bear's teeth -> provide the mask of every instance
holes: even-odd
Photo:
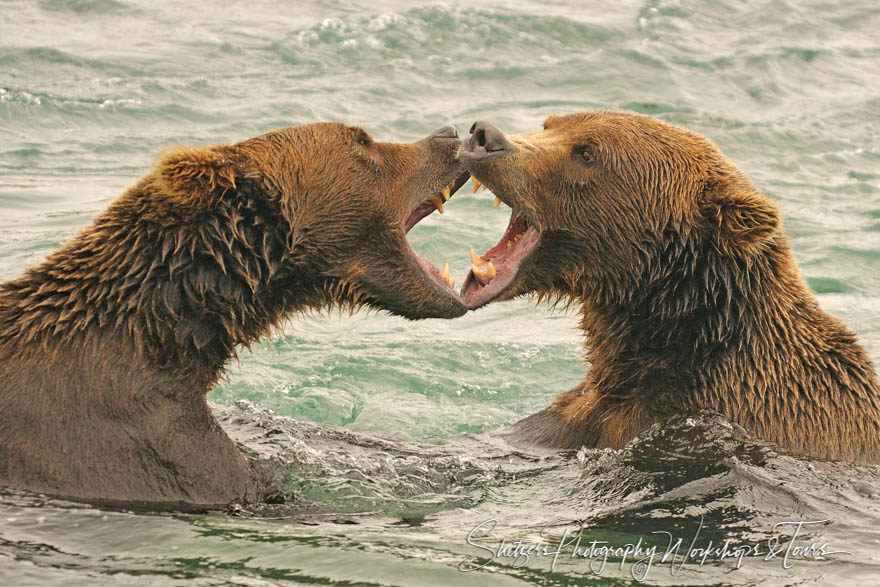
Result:
[[[521,238],[523,234],[522,232],[515,237],[511,240],[507,240],[507,247],[511,247],[512,245],[517,243]]]
[[[450,277],[449,272],[450,274],[450,266],[448,262],[445,262],[440,274],[442,279],[451,287],[454,287],[455,282],[454,278]]]
[[[493,207],[496,208],[502,203],[502,202],[500,198],[496,196],[495,199]]]
[[[472,263],[472,267],[471,269],[473,273],[484,286],[498,274],[492,262],[486,260],[481,257],[471,248],[470,252]]]
[[[482,268],[472,265],[472,272],[479,282],[484,285],[488,284],[497,274],[497,273],[493,265],[490,262],[488,265]]]
[[[482,185],[475,177],[471,176],[471,179],[474,185],[473,189],[473,193],[475,193],[482,187],[484,187]]]
[[[451,188],[448,184],[448,186],[445,186],[441,192],[442,198],[443,196],[444,201],[448,201],[451,197]]]
[[[442,214],[443,212],[443,201],[440,196],[435,196],[435,197],[431,199],[431,201],[439,213]]]

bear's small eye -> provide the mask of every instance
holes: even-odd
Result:
[[[580,146],[575,149],[575,153],[581,161],[586,163],[591,164],[595,161],[596,157],[596,150],[595,146],[590,144]]]
[[[359,134],[357,140],[358,144],[359,144],[363,146],[369,146],[371,143],[369,136],[364,133],[360,133],[362,134]]]

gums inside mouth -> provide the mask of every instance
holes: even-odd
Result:
[[[540,239],[540,231],[530,224],[526,218],[515,210],[512,210],[508,227],[498,243],[481,256],[471,249],[471,269],[466,278],[461,290],[460,295],[469,309],[475,309],[487,303],[508,289],[513,282],[523,264],[537,247]],[[502,201],[496,197],[496,206]],[[477,181],[474,185],[479,186]]]
[[[459,300],[469,309],[476,309],[491,301],[510,287],[523,264],[537,247],[540,239],[540,231],[528,222],[526,217],[513,209],[507,228],[498,243],[481,256],[471,249],[471,268],[459,292],[454,291],[455,279],[449,275],[449,262],[440,269],[409,247],[410,252],[423,272],[440,287]],[[439,193],[416,207],[406,220],[403,227],[405,234],[420,221],[435,211],[443,212],[443,206],[462,186],[470,178],[465,173],[443,188]],[[470,177],[473,181],[475,193],[481,184],[477,179]],[[495,208],[503,201],[495,197]]]

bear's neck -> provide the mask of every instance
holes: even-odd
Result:
[[[646,266],[638,281],[649,286],[617,288],[626,292],[616,299],[611,289],[584,285],[582,327],[586,335],[590,370],[583,387],[610,405],[632,402],[644,406],[640,412],[657,418],[696,409],[714,410],[772,440],[779,440],[780,430],[762,430],[769,414],[781,416],[792,425],[816,426],[815,422],[800,422],[811,414],[864,420],[880,421],[880,391],[869,357],[842,323],[821,310],[799,273],[786,240],[781,235],[764,250],[746,260],[703,253],[684,264],[658,258],[656,267]]]
[[[272,224],[242,217],[240,210],[227,216],[219,215],[173,223],[156,215],[153,204],[143,201],[143,194],[133,188],[71,242],[19,279],[0,285],[0,348],[7,356],[45,361],[64,345],[74,353],[93,347],[92,340],[116,341],[120,348],[108,351],[109,364],[123,367],[128,360],[145,362],[204,392],[214,383],[237,346],[255,341],[287,312],[298,310],[302,304],[320,305],[321,288],[298,277],[291,264],[282,264],[285,249],[283,231],[272,233]],[[284,282],[283,289],[272,284]]]

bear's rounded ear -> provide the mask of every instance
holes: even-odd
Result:
[[[780,213],[775,203],[767,197],[756,193],[731,193],[715,194],[701,204],[701,212],[712,228],[717,231],[718,244],[723,250],[740,252],[750,255],[764,246],[776,233],[780,225]]]
[[[188,206],[199,206],[206,205],[222,195],[228,190],[236,188],[236,179],[242,175],[240,164],[236,159],[233,147],[221,146],[194,148],[177,146],[168,149],[160,156],[157,168],[158,183],[161,189],[179,203]]]

